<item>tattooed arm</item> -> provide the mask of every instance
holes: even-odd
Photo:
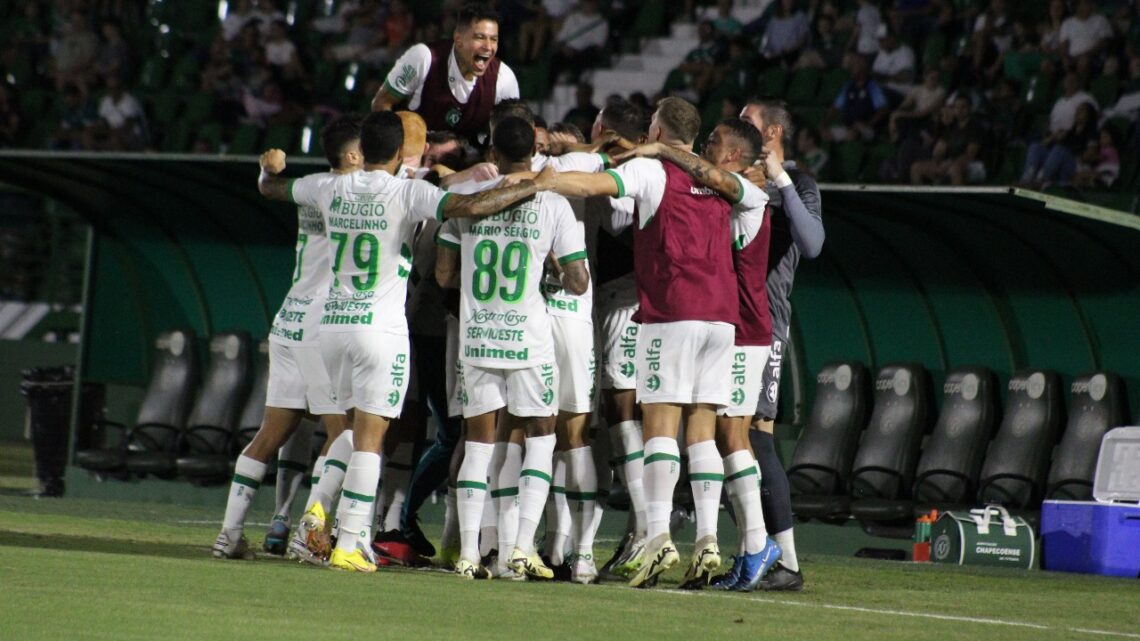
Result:
[[[479,193],[468,195],[449,193],[443,206],[443,218],[457,218],[485,216],[497,213],[522,200],[532,197],[538,190],[535,180],[524,180],[515,185],[490,189]]]
[[[652,142],[615,157],[615,162],[620,162],[637,157],[657,158],[671,162],[686,172],[697,182],[712,189],[731,203],[739,202],[743,194],[743,188],[738,178],[730,172],[722,170],[698,156],[687,151],[670,146]]]

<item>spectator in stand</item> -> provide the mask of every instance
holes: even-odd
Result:
[[[1140,54],[1133,54],[1129,60],[1129,74],[1127,80],[1122,84],[1120,96],[1112,106],[1105,109],[1103,116],[1105,120],[1119,117],[1128,118],[1135,124],[1140,118]]]
[[[687,54],[679,67],[672,72],[666,82],[666,93],[675,93],[693,103],[699,103],[701,98],[710,90],[715,81],[719,67],[726,59],[725,46],[717,39],[715,29],[711,21],[705,20],[698,25],[698,45]]]
[[[40,2],[23,2],[20,16],[9,19],[3,29],[3,34],[8,43],[17,47],[35,64],[46,56],[49,49],[50,40],[45,29],[45,23]]]
[[[823,120],[822,129],[825,140],[856,140],[869,141],[873,139],[880,128],[884,126],[889,113],[889,103],[883,90],[870,76],[866,59],[859,55],[850,55],[847,61],[852,78],[843,86]],[[830,125],[838,118],[842,121],[839,125]]]
[[[5,83],[0,83],[0,148],[6,148],[16,146],[19,141],[21,130],[21,118],[12,88]]]
[[[879,39],[879,53],[875,56],[871,70],[873,79],[883,88],[892,104],[899,104],[914,86],[916,60],[914,52],[909,45],[900,42],[897,36],[885,25],[881,25],[878,33]]]
[[[883,22],[882,16],[874,0],[858,0],[859,7],[855,14],[852,35],[850,43],[856,53],[869,57],[874,56],[878,51],[878,41],[877,34]]]
[[[1090,188],[1098,187],[1109,188],[1113,186],[1119,177],[1121,168],[1120,156],[1117,149],[1118,145],[1111,129],[1104,127],[1099,131],[1099,140],[1097,144],[1089,147],[1078,163],[1076,173],[1073,179],[1073,185],[1077,187]]]
[[[298,81],[302,79],[305,71],[301,65],[296,45],[289,38],[287,22],[279,20],[270,25],[269,36],[265,39],[264,48],[265,59],[286,81]]]
[[[77,87],[69,84],[63,88],[59,122],[49,141],[49,147],[53,150],[73,151],[94,149],[94,145],[92,128],[98,120],[98,116],[91,100],[81,94]]]
[[[903,39],[909,42],[921,42],[936,30],[938,22],[939,3],[934,0],[895,0],[890,16],[892,28]]]
[[[991,0],[987,9],[976,18],[971,36],[972,60],[974,69],[979,72],[984,72],[988,78],[994,78],[1001,69],[1000,59],[1013,45],[1014,20],[1009,16],[1006,0]]]
[[[254,0],[253,10],[251,14],[252,18],[258,21],[261,36],[266,38],[273,23],[279,20],[285,20],[285,15],[278,9],[274,0]]]
[[[1084,78],[1088,78],[1098,63],[1098,58],[1103,54],[1114,34],[1110,23],[1104,15],[1096,11],[1095,3],[1091,0],[1078,0],[1074,14],[1065,20],[1062,24],[1060,35],[1062,60],[1065,70],[1077,70]]]
[[[1076,172],[1077,159],[1085,154],[1091,145],[1096,145],[1099,139],[1096,123],[1096,108],[1094,103],[1085,102],[1077,106],[1072,127],[1065,131],[1051,133],[1040,141],[1032,143],[1028,148],[1025,165],[1020,184],[1036,189],[1044,189],[1054,184],[1069,185]]]
[[[821,145],[822,141],[818,130],[810,126],[799,129],[796,146],[797,156],[800,160],[799,169],[819,180],[825,171],[829,158],[829,154]]]
[[[576,106],[570,109],[563,117],[563,121],[574,125],[583,131],[590,131],[600,109],[593,104],[594,87],[589,83],[581,82],[577,85],[576,98]]]
[[[139,100],[125,90],[122,78],[117,75],[111,75],[106,80],[106,92],[99,104],[98,113],[99,120],[93,129],[97,146],[101,149],[117,151],[140,151],[147,147],[148,135],[145,114]]]
[[[330,46],[328,50],[328,57],[340,62],[353,61],[362,61],[370,57],[370,52],[386,49],[386,44],[383,31],[380,27],[379,18],[377,12],[373,10],[362,9],[347,16],[349,23],[346,37],[342,43]]]
[[[103,22],[101,28],[103,39],[94,63],[95,70],[100,78],[105,79],[113,74],[124,78],[131,77],[133,72],[130,46],[123,37],[122,28],[118,21],[109,19]]]
[[[253,0],[237,0],[229,8],[221,24],[222,33],[226,41],[232,41],[240,34],[247,23],[254,18],[253,4]]]
[[[932,117],[936,110],[946,102],[946,89],[942,87],[940,71],[934,67],[924,73],[923,83],[912,88],[895,111],[890,114],[889,130],[891,142],[896,142],[901,138],[906,138],[917,133],[923,122]]]
[[[942,132],[940,139],[935,143],[930,160],[916,162],[910,167],[911,183],[917,185],[930,183],[942,184],[948,181],[953,185],[957,186],[984,182],[986,175],[985,166],[979,158],[983,141],[983,131],[973,115],[970,100],[966,97],[960,94],[953,102],[953,124]]]
[[[555,39],[556,52],[551,69],[552,75],[560,81],[576,81],[583,70],[593,68],[599,63],[609,37],[609,27],[606,18],[599,10],[597,0],[584,0],[575,11],[567,14]]]
[[[200,91],[214,96],[214,108],[213,117],[226,127],[236,126],[239,120],[244,114],[244,109],[241,104],[241,99],[244,88],[241,78],[237,75],[228,44],[223,35],[218,34],[212,42],[208,59],[202,71],[200,79]]]
[[[733,16],[734,0],[718,0],[717,5],[717,17],[713,19],[714,27],[719,36],[726,38],[731,39],[739,35],[743,32],[744,26],[737,18]]]
[[[1100,109],[1094,97],[1082,89],[1082,84],[1076,72],[1070,72],[1065,74],[1062,85],[1063,95],[1057,99],[1050,113],[1049,120],[1049,135],[1063,134],[1072,128],[1077,110],[1081,104],[1088,103],[1092,104],[1094,108]]]
[[[835,20],[833,16],[822,13],[816,17],[814,31],[810,46],[803,52],[796,63],[795,68],[827,69],[838,68],[842,63],[846,43],[839,38],[835,28]]]
[[[1043,53],[1051,57],[1060,58],[1062,54],[1061,29],[1068,16],[1068,12],[1064,0],[1050,0],[1047,15],[1043,21],[1036,27],[1040,38],[1039,42]]]
[[[778,62],[788,67],[794,66],[798,58],[809,42],[810,36],[810,23],[806,14],[797,8],[795,0],[779,0],[779,5],[765,28],[763,39],[764,44],[762,53],[765,58]]]
[[[409,11],[406,0],[392,0],[389,6],[387,15],[384,20],[384,29],[387,46],[387,61],[396,60],[410,45],[410,40],[415,32],[414,15]]]
[[[99,39],[91,29],[83,12],[75,11],[70,14],[67,20],[61,27],[60,36],[52,42],[56,88],[60,89],[67,84],[74,84],[84,96],[95,79],[92,71],[94,62],[99,49]]]

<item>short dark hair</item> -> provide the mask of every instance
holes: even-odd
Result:
[[[549,127],[548,131],[551,133],[565,133],[574,137],[578,143],[582,143],[586,142],[585,136],[581,129],[572,123],[566,122],[559,122]]]
[[[747,104],[756,106],[760,109],[763,120],[766,125],[774,124],[783,127],[783,135],[780,142],[784,148],[790,149],[794,140],[795,128],[788,106],[783,100],[757,97],[749,100]]]
[[[681,98],[672,96],[664,98],[657,103],[658,125],[674,138],[686,144],[691,144],[696,138],[701,128],[701,118],[700,113],[694,105]]]
[[[365,162],[369,164],[383,164],[395,158],[402,148],[404,136],[402,120],[393,112],[389,111],[371,112],[363,121],[361,131],[361,146]]]
[[[493,131],[498,124],[507,118],[513,117],[522,119],[534,126],[534,115],[529,106],[526,102],[520,99],[507,99],[500,102],[493,107],[490,116],[490,127]]]
[[[480,160],[478,153],[467,139],[459,136],[451,130],[428,131],[426,138],[427,143],[434,145],[441,145],[455,142],[458,146],[456,150],[438,159],[438,162],[456,171],[466,169]]]
[[[522,118],[514,117],[509,117],[502,120],[495,128],[492,143],[495,153],[504,160],[512,163],[529,161],[533,154],[535,142],[534,126]]]
[[[759,130],[750,123],[740,118],[727,118],[717,124],[727,129],[741,143],[742,151],[742,162],[747,165],[751,164],[758,158],[763,146],[763,138]]]
[[[467,2],[462,5],[457,14],[456,29],[461,29],[469,27],[475,23],[487,20],[497,23],[501,20],[499,14],[490,4],[483,2]]]
[[[640,108],[622,97],[611,97],[603,108],[601,122],[603,127],[615,132],[627,141],[638,142],[646,136],[647,130],[644,114]]]
[[[325,125],[321,130],[320,139],[326,158],[333,169],[342,169],[341,162],[341,157],[347,146],[360,141],[363,115],[352,113],[339,116]]]
[[[548,128],[548,124],[545,118],[538,114],[534,114],[534,126],[537,128],[546,129]]]

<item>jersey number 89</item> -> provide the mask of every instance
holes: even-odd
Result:
[[[478,301],[484,302],[493,298],[497,292],[504,302],[515,303],[522,299],[526,286],[526,276],[529,259],[529,249],[525,243],[514,241],[507,244],[500,255],[498,244],[490,240],[482,240],[475,246],[473,254],[475,268],[472,274],[472,290],[474,298]],[[498,287],[500,278],[504,281],[514,281],[509,286]]]

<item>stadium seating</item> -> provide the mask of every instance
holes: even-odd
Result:
[[[822,368],[817,376],[815,400],[809,420],[802,430],[787,472],[792,494],[793,511],[802,518],[818,518],[824,520],[846,519],[849,511],[849,481],[852,462],[859,437],[866,423],[869,407],[868,377],[864,366],[859,361],[831,362]]]
[[[920,364],[893,364],[882,368],[876,377],[874,387],[874,407],[867,427],[854,458],[851,476],[852,514],[869,528],[876,522],[893,520],[897,518],[891,502],[910,498],[922,438],[928,430],[931,411],[930,377]]]
[[[1128,420],[1123,381],[1119,376],[1108,372],[1094,372],[1074,379],[1071,388],[1068,418],[1063,437],[1057,449],[1047,482],[1045,498],[1068,500],[1091,500],[1094,473],[1103,436],[1108,430],[1125,424]]]
[[[76,462],[80,467],[97,472],[116,472],[127,466],[129,457],[144,455],[150,452],[163,452],[174,446],[178,432],[183,426],[198,378],[198,364],[194,332],[184,329],[165,332],[157,337],[154,355],[154,364],[149,385],[141,404],[134,426],[128,429],[124,424],[107,421],[100,422],[97,426],[100,431],[110,427],[120,430],[121,435],[116,445],[102,443],[100,447],[76,452]]]
[[[159,470],[160,461],[157,456],[151,458],[152,472],[158,474],[173,470],[197,483],[224,481],[229,474],[236,437],[238,412],[242,409],[249,392],[251,340],[246,332],[224,332],[213,335],[209,343],[210,360],[199,395],[182,434],[177,459],[172,456],[168,458],[170,470]],[[128,470],[132,465],[128,459]]]
[[[978,500],[984,503],[999,503],[1013,510],[1037,510],[1042,499],[1050,457],[1064,420],[1061,393],[1061,382],[1057,373],[1045,370],[1023,370],[1014,374],[1009,381],[1005,413],[996,435],[987,452],[980,477]]]

